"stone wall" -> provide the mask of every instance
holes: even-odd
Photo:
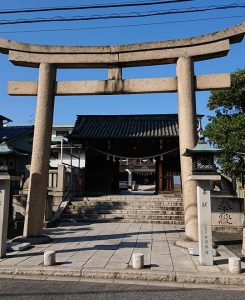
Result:
[[[211,202],[212,218],[212,225],[214,230],[220,231],[233,232],[242,231],[243,226],[244,214],[244,199],[233,196],[225,195],[218,195],[216,196],[212,196]]]

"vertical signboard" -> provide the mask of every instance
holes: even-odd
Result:
[[[8,224],[9,204],[10,183],[10,179],[2,180],[0,178],[0,258],[2,258],[6,256],[6,250],[7,236]]]
[[[198,223],[199,245],[199,262],[203,265],[213,265],[212,241],[211,218],[211,212],[210,189],[210,181],[201,181],[200,179],[197,189],[197,196],[198,218]]]

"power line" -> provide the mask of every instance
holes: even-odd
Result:
[[[191,2],[196,0],[166,0],[164,1],[149,1],[151,2],[140,1],[132,3],[133,2],[114,3],[89,5],[75,6],[50,7],[44,8],[46,7],[40,8],[31,8],[12,10],[2,10],[1,9],[0,14],[7,14],[28,13],[39,12],[60,11],[76,10],[95,9],[115,8],[124,7],[128,7],[145,6],[149,6],[167,4],[171,4],[183,2]]]
[[[163,11],[157,10],[158,11],[138,12],[133,12],[122,14],[115,14],[117,13],[107,15],[103,15],[81,16],[66,17],[58,16],[50,18],[40,18],[28,19],[6,20],[0,20],[0,25],[24,24],[34,23],[55,22],[83,21],[99,20],[116,19],[137,18],[150,17],[164,15],[178,14],[189,13],[195,13],[207,11],[222,10],[232,9],[237,8],[245,8],[245,3],[240,4],[236,4],[226,5],[214,6],[214,5],[206,7],[196,7],[180,9],[181,10],[175,9],[167,10]]]
[[[168,21],[162,22],[142,23],[138,24],[118,25],[107,26],[91,27],[70,28],[54,29],[49,29],[31,30],[11,31],[4,31],[0,32],[0,34],[5,34],[26,33],[45,32],[49,32],[70,31],[91,30],[105,29],[112,28],[120,28],[135,27],[148,26],[159,25],[168,24],[185,23],[189,22],[206,21],[213,20],[228,19],[241,18],[245,17],[245,15],[237,15],[235,16],[212,17],[210,18],[188,19],[186,20]]]

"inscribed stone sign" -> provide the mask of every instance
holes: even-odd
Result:
[[[211,222],[211,216],[210,185],[210,181],[199,181],[197,188],[197,196],[198,218],[198,223],[199,245],[199,262],[203,265],[213,265],[212,239]]]
[[[242,222],[244,213],[244,200],[240,198],[226,197],[218,196],[220,197],[212,197],[212,225],[217,226],[239,227],[243,226]]]

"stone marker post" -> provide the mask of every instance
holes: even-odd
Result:
[[[12,176],[11,176],[7,174],[4,174],[0,175],[0,258],[2,258],[6,256],[6,246],[7,240],[8,224],[9,206],[10,190],[11,180],[20,180],[20,177]]]
[[[212,240],[212,236],[211,205],[211,198],[210,193],[212,185],[212,181],[220,181],[220,175],[190,175],[188,180],[195,180],[197,183],[197,200],[198,222],[198,230],[199,252],[199,261],[201,265],[205,265],[209,266],[213,265],[213,255]]]
[[[6,179],[1,179],[2,175],[0,178],[0,258],[2,258],[6,256],[6,250],[7,236],[8,224],[9,204],[10,184],[10,180]]]
[[[211,203],[210,192],[211,186],[210,181],[203,181],[199,180],[197,188],[197,197],[198,219],[198,224],[199,246],[199,261],[201,265],[213,265],[212,239],[211,220]]]
[[[243,219],[243,233],[242,248],[242,254],[241,252],[242,257],[245,257],[245,216]]]

